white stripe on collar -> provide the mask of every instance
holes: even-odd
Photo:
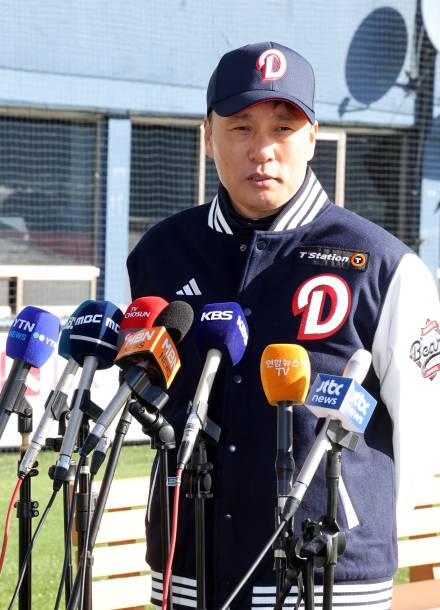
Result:
[[[308,224],[317,214],[324,204],[328,197],[312,170],[309,170],[303,190],[303,191],[296,201],[289,205],[285,211],[276,219],[274,224],[270,230],[275,231],[283,231],[293,229]]]
[[[321,209],[328,198],[326,193],[319,182],[312,170],[309,170],[301,195],[289,205],[276,220],[272,227],[268,230],[279,232],[296,228],[307,224],[313,220]],[[208,216],[208,226],[218,232],[233,235],[233,231],[227,222],[222,212],[218,197],[216,194],[211,203]]]
[[[208,218],[208,223],[209,227],[214,229],[218,232],[222,233],[226,233],[232,235],[233,233],[226,220],[221,210],[217,194],[211,203]]]

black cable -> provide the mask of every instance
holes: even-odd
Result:
[[[62,595],[67,572],[68,560],[71,550],[71,535],[73,523],[73,518],[75,510],[76,498],[76,488],[78,484],[80,472],[86,458],[81,456],[77,466],[73,486],[69,518],[65,540],[65,547],[63,567],[55,604],[54,610],[59,610]]]
[[[81,563],[80,567],[81,571],[80,598],[80,610],[83,610],[84,598],[85,583],[86,573],[86,568],[89,557],[89,548],[88,550],[89,542],[91,519],[91,509],[92,489],[92,485],[94,477],[93,472],[90,476],[88,495],[87,507],[86,522],[86,529],[83,553],[81,559]]]
[[[28,561],[30,556],[36,539],[46,518],[49,511],[52,506],[56,496],[58,490],[54,490],[50,499],[47,505],[37,526],[33,536],[31,540],[26,554],[23,561],[20,572],[19,576],[13,596],[9,605],[8,610],[12,609],[14,605],[22,583],[26,570]]]
[[[286,520],[282,519],[280,524],[268,542],[258,556],[247,572],[230,595],[222,606],[220,610],[227,610],[233,600],[240,591],[257,567],[263,558],[265,554],[269,551],[272,546],[274,542],[281,533],[286,526],[287,522]]]

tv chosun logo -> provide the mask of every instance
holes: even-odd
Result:
[[[421,330],[420,337],[412,343],[410,351],[410,357],[420,368],[424,378],[434,379],[436,375],[440,372],[440,325],[438,321],[427,319],[425,326]]]

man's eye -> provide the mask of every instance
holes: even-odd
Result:
[[[243,125],[239,125],[232,128],[232,131],[248,131],[250,128],[247,126]]]

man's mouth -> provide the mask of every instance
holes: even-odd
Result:
[[[258,183],[262,183],[267,182],[272,180],[276,180],[277,179],[272,176],[264,174],[252,174],[247,177],[247,180]]]

